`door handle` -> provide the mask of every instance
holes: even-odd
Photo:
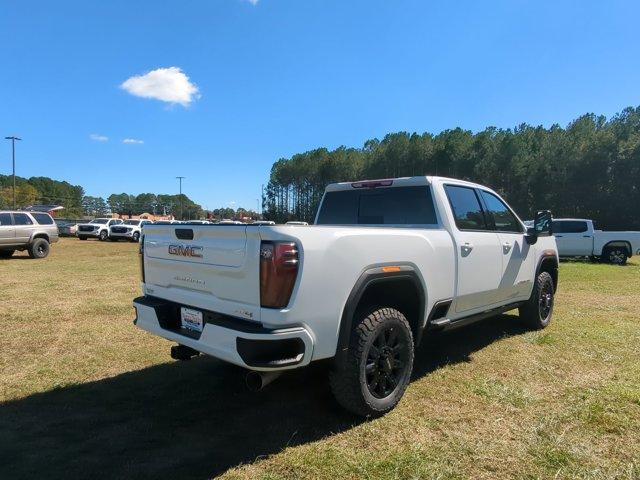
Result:
[[[469,255],[473,249],[473,245],[471,243],[467,242],[466,242],[462,245],[461,246],[461,253],[463,257],[465,257]]]
[[[512,248],[512,244],[509,242],[504,242],[503,245],[503,252],[504,254],[508,253],[511,249]]]
[[[583,238],[591,238],[591,236],[589,235],[583,235]]]

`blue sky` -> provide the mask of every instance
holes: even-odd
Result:
[[[640,41],[638,35],[639,2],[633,1],[512,1],[480,2],[280,0],[122,1],[0,1],[0,134],[18,134],[24,139],[18,146],[18,175],[25,176],[45,175],[85,186],[87,194],[105,196],[114,192],[177,192],[176,174],[186,176],[184,192],[207,208],[233,205],[253,209],[274,160],[316,147],[361,146],[365,140],[395,131],[437,132],[458,126],[476,131],[488,126],[511,127],[522,122],[547,125],[567,122],[586,111],[611,115],[627,106],[640,104]],[[6,141],[0,149],[0,173],[11,173],[10,146]],[[154,76],[125,81],[161,69]]]

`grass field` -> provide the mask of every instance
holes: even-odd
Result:
[[[0,263],[0,478],[208,478],[220,475],[235,479],[274,478],[336,479],[421,478],[601,478],[640,479],[640,267],[637,260],[624,267],[574,262],[562,263],[554,318],[550,327],[540,333],[522,330],[515,315],[504,315],[459,331],[430,338],[417,353],[414,378],[398,408],[381,419],[363,422],[341,411],[332,400],[322,369],[315,367],[286,375],[257,395],[246,391],[241,370],[207,357],[181,363],[169,359],[169,343],[134,328],[131,301],[139,292],[136,245],[65,239],[53,247],[49,259],[37,262],[22,254]]]

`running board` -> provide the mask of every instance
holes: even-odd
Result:
[[[506,305],[468,316],[457,319],[454,321],[448,318],[440,318],[430,321],[428,325],[435,330],[447,330],[464,326],[498,315],[517,308],[525,302],[516,302],[511,304]]]

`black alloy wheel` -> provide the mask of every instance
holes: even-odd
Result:
[[[408,339],[404,339],[396,326],[390,325],[379,332],[377,336],[369,347],[365,368],[366,382],[370,393],[375,397],[380,399],[388,397],[395,389],[406,374],[406,369],[409,356],[409,350]]]

